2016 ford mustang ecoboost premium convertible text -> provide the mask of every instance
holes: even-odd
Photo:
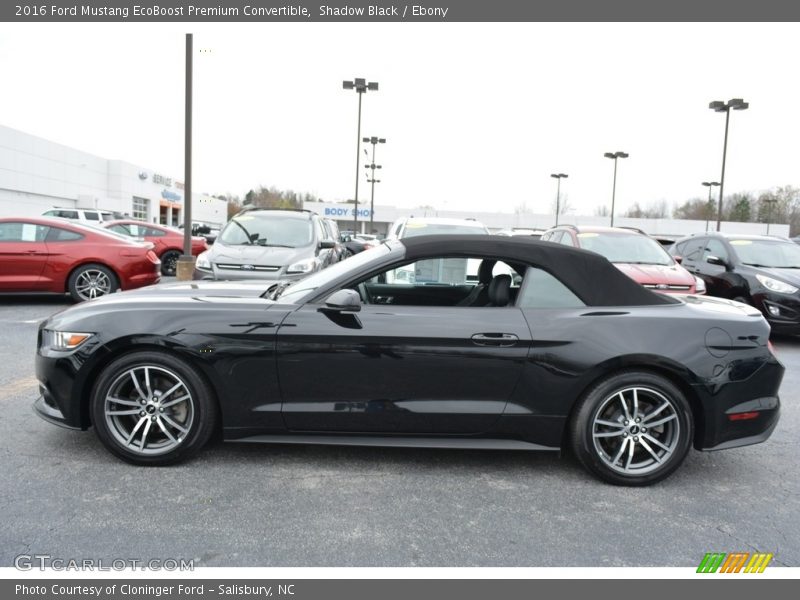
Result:
[[[645,485],[665,478],[680,465],[690,448],[717,450],[766,441],[779,420],[778,390],[784,369],[770,349],[768,324],[755,308],[719,298],[671,297],[645,290],[597,253],[523,238],[451,235],[392,240],[297,282],[185,282],[112,295],[59,312],[40,325],[36,366],[41,394],[34,407],[44,419],[72,428],[94,428],[102,443],[116,456],[139,465],[164,465],[196,454],[218,427],[228,441],[503,449],[572,450],[589,471],[612,484]]]

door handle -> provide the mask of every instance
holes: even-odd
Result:
[[[515,345],[519,339],[517,335],[508,333],[477,333],[471,336],[471,340],[477,345],[506,347]]]

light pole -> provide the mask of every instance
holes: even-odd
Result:
[[[375,165],[375,153],[376,145],[386,143],[386,139],[373,136],[371,137],[363,137],[363,142],[372,144],[372,160],[370,165],[365,165],[366,168],[371,168],[371,179],[367,179],[371,186],[370,220],[370,229],[369,234],[373,233],[374,213],[374,199],[375,183],[379,183],[381,181],[375,179],[375,168],[380,169],[382,165]]]
[[[726,113],[723,153],[718,206],[717,221],[716,231],[721,231],[721,221],[723,197],[725,174],[726,156],[728,135],[730,110],[745,110],[749,107],[749,103],[740,98],[730,99],[727,103],[720,101],[713,101],[709,103],[709,108],[717,112],[722,112]]]
[[[610,226],[614,227],[615,200],[616,181],[617,173],[617,162],[619,158],[625,158],[629,157],[629,154],[621,151],[611,152],[604,153],[604,157],[614,160],[614,171],[612,191],[612,199],[610,221]]]
[[[358,113],[357,136],[357,157],[354,204],[354,236],[358,233],[357,229],[358,213],[358,189],[360,165],[360,150],[361,136],[360,132],[361,124],[361,114],[362,98],[363,94],[369,90],[374,91],[378,91],[380,85],[376,82],[367,82],[362,78],[356,78],[352,81],[343,80],[343,89],[348,90],[355,90],[358,95]]]
[[[713,205],[711,196],[713,187],[720,186],[720,182],[702,182],[702,185],[708,187],[709,191],[708,202],[706,208],[706,216],[707,214],[705,231],[708,232],[709,226],[710,217]]]
[[[191,251],[192,219],[192,118],[193,70],[193,34],[187,33],[185,39],[185,118],[184,129],[185,133],[184,146],[184,229],[183,252],[176,265],[176,276],[179,281],[191,281],[194,267],[194,258]]]
[[[558,222],[560,210],[560,183],[562,178],[567,178],[569,175],[562,173],[552,174],[550,176],[557,179],[557,198],[555,216],[555,226],[558,226]]]
[[[779,200],[776,198],[766,198],[762,201],[768,204],[767,220],[767,224],[766,235],[769,235],[769,230],[771,222],[772,214],[772,208],[775,203]]]

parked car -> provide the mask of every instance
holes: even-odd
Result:
[[[124,214],[114,211],[96,209],[56,207],[44,212],[42,216],[55,217],[76,220],[89,223],[95,223],[127,218]]]
[[[196,258],[194,278],[223,280],[240,279],[299,279],[328,265],[335,246],[335,242],[327,237],[322,218],[313,212],[304,210],[248,208],[235,215],[222,230],[214,245]]]
[[[676,261],[669,254],[658,241],[637,230],[626,228],[594,227],[579,227],[572,225],[562,225],[549,230],[542,235],[541,240],[594,251],[604,256],[624,273],[645,287],[659,292],[668,293],[701,294],[705,293],[705,286],[703,280],[692,275]]]
[[[474,219],[457,219],[433,217],[404,217],[394,222],[390,227],[387,239],[401,239],[423,235],[438,235],[445,234],[464,235],[469,234],[488,235],[490,231],[481,223]]]
[[[192,236],[199,236],[204,238],[209,246],[214,244],[218,235],[219,235],[220,229],[205,223],[195,223],[192,227]],[[183,229],[183,225],[179,225],[179,229]]]
[[[335,220],[331,219],[323,219],[323,224],[325,228],[329,239],[334,240],[334,247],[332,253],[332,263],[338,262],[345,259],[347,256],[347,250],[343,242],[341,233]]]
[[[164,226],[133,220],[116,220],[102,223],[102,226],[112,231],[134,238],[145,240],[154,244],[154,251],[161,261],[162,274],[166,276],[172,276],[176,274],[178,260],[183,253],[184,236],[182,231]],[[205,238],[194,235],[191,239],[193,257],[209,249]]]
[[[776,333],[800,334],[800,247],[789,240],[766,236],[709,233],[681,239],[670,249],[675,257],[680,257],[684,267],[704,280],[709,295],[731,299],[751,305],[759,309]]]
[[[36,369],[41,395],[34,407],[45,420],[82,430],[92,426],[108,451],[133,464],[161,465],[192,457],[219,428],[225,439],[251,442],[573,451],[588,471],[613,484],[646,485],[663,479],[677,469],[691,448],[718,450],[766,441],[779,418],[778,391],[784,369],[770,349],[768,324],[754,307],[713,297],[659,295],[638,285],[597,253],[520,238],[451,235],[412,237],[390,241],[295,282],[180,282],[137,291],[61,311],[40,324]],[[392,271],[452,257],[480,261],[485,272],[500,262],[523,277],[522,287],[512,293],[508,273],[492,277],[486,302],[473,296],[474,283],[382,283]]]
[[[133,289],[159,282],[161,263],[153,251],[153,244],[137,242],[100,228],[58,218],[36,217],[0,218],[0,292],[36,292],[69,293],[75,301],[89,300],[121,290]]]

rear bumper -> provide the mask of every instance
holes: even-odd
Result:
[[[776,358],[765,363],[746,379],[738,381],[728,381],[722,385],[710,385],[696,386],[695,390],[701,398],[703,410],[703,419],[696,432],[695,447],[700,450],[718,450],[756,444],[767,440],[777,425],[780,414],[780,403],[778,392],[785,369]]]

